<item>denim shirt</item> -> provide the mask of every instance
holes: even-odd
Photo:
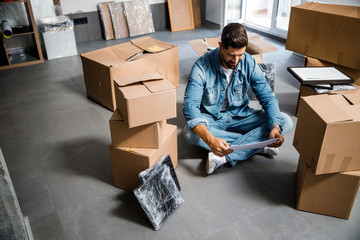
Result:
[[[202,124],[208,125],[208,122],[203,118],[203,114],[209,114],[216,119],[220,119],[220,112],[225,95],[226,81],[226,76],[221,67],[219,47],[202,56],[194,63],[185,92],[183,112],[189,128]],[[269,130],[273,124],[278,124],[282,127],[283,123],[277,99],[271,89],[263,73],[257,64],[254,58],[249,54],[245,53],[243,58],[234,70],[233,76],[229,84],[227,94],[229,105],[226,111],[234,118],[239,118],[246,117],[257,111],[249,106],[248,90],[251,86],[256,96],[266,113]]]

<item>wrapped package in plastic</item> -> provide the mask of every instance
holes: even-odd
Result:
[[[152,176],[154,172],[159,171],[157,170],[163,166],[163,165],[167,165],[169,167],[170,171],[170,173],[179,191],[181,191],[181,189],[175,170],[172,163],[171,158],[169,154],[166,154],[161,158],[151,167],[139,173],[140,182],[142,183],[146,182],[146,180]]]
[[[102,26],[103,32],[103,33],[105,40],[110,40],[115,38],[110,11],[109,8],[109,3],[113,3],[113,1],[108,1],[110,2],[104,2],[98,3],[98,8]]]
[[[274,92],[274,88],[276,71],[276,64],[274,63],[258,63],[258,65],[262,71],[270,86],[272,91]],[[257,99],[256,96],[250,87],[248,92],[248,96],[250,100],[254,100]]]
[[[153,173],[151,177],[147,179],[145,183],[141,184],[139,187],[134,190],[134,193],[139,202],[139,203],[153,226],[155,230],[159,230],[166,219],[178,208],[180,204],[184,202],[176,185],[170,173],[170,168],[166,165],[162,165],[157,171]]]
[[[146,34],[155,32],[152,15],[150,7],[149,2],[148,0],[139,0],[135,1],[130,1],[124,2],[124,6],[125,14],[127,21],[129,32],[130,37]]]
[[[112,3],[108,3],[108,7],[110,12],[113,28],[114,34],[116,39],[124,38],[129,36],[129,34],[126,17],[125,16],[122,2],[114,2]]]
[[[40,28],[42,35],[47,59],[53,59],[57,58],[70,56],[77,55],[77,50],[75,36],[73,26],[73,21],[67,16],[57,16],[55,17],[51,17],[43,18],[39,19],[40,24]]]

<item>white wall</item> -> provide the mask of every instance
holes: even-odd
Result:
[[[61,1],[62,10],[64,15],[74,13],[87,12],[91,12],[98,11],[97,6],[98,3],[108,1],[106,0],[61,0],[60,3]],[[149,3],[152,4],[163,3],[168,1],[166,0],[149,0]],[[128,0],[117,0],[117,2],[122,2]]]

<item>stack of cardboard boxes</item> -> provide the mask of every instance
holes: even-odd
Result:
[[[139,173],[153,165],[165,154],[169,154],[175,168],[178,162],[177,151],[177,127],[166,123],[167,119],[176,117],[176,88],[179,84],[178,47],[149,37],[143,37],[129,42],[89,52],[81,55],[83,64],[85,83],[88,97],[108,108],[114,112],[109,121],[112,144],[109,147],[114,180],[114,185],[120,188],[131,191],[140,185]]]
[[[352,91],[334,92],[330,94],[317,94],[308,87],[301,86],[297,113],[298,119],[293,144],[300,155],[297,172],[297,209],[327,215],[348,219],[359,188],[360,180],[360,94],[358,88]],[[344,6],[310,2],[292,8],[286,45],[286,49],[305,55],[305,66],[333,66],[354,79],[355,86],[360,84],[360,37],[359,33],[360,19],[358,14],[360,7]]]

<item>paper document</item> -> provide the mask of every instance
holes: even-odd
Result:
[[[242,145],[233,145],[229,147],[229,149],[233,149],[235,151],[239,151],[251,149],[262,148],[275,142],[279,139],[277,138],[273,138],[275,139],[271,139],[260,142],[256,142],[248,144]]]

